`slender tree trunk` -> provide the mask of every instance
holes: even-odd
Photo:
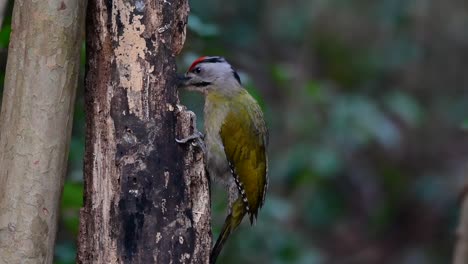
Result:
[[[81,27],[84,21],[85,0],[39,1],[23,1],[17,0],[13,10],[12,32],[9,49],[4,93],[0,118],[0,263],[52,263],[61,193],[67,162],[73,115],[73,106],[79,70],[81,39]]]
[[[91,0],[88,5],[87,38],[87,55],[88,59],[85,98],[86,102],[87,122],[85,161],[85,192],[84,207],[81,212],[77,263],[208,263],[211,244],[209,191],[203,163],[203,156],[199,149],[188,144],[179,146],[174,139],[187,136],[194,131],[194,114],[177,105],[175,57],[181,49],[184,41],[188,10],[188,0],[161,1],[139,0],[135,1],[121,0],[106,1]]]
[[[468,201],[467,196],[465,191],[464,199],[462,201],[462,207],[460,213],[460,218],[457,231],[457,241],[456,241],[454,257],[453,264],[464,264],[468,263]]]

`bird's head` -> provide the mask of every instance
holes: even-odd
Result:
[[[188,89],[206,94],[212,91],[229,94],[238,90],[242,89],[241,84],[240,77],[230,64],[222,57],[216,56],[205,56],[197,59],[193,62],[186,73],[179,77],[179,87]]]

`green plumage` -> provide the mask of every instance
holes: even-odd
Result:
[[[215,263],[216,259],[229,235],[234,231],[241,222],[245,214],[249,213],[251,224],[257,216],[258,212],[263,203],[267,186],[267,158],[266,154],[267,132],[261,109],[257,103],[246,90],[242,89],[228,95],[214,92],[207,93],[205,107],[205,125],[207,136],[208,158],[208,166],[210,173],[217,173],[222,175],[226,169],[229,173],[229,177],[234,177],[238,190],[238,197],[235,201],[231,201],[232,205],[231,212],[227,217],[220,235],[214,247],[211,257],[211,263]]]
[[[246,91],[235,98],[230,102],[231,107],[220,130],[220,134],[227,159],[232,165],[234,172],[234,177],[237,176],[245,191],[249,210],[251,223],[253,222],[253,218],[257,216],[258,210],[261,206],[263,202],[264,191],[266,186],[266,176],[267,164],[265,148],[266,148],[266,130],[261,111],[257,103]]]

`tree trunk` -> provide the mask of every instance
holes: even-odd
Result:
[[[455,252],[454,257],[453,264],[464,264],[468,263],[468,201],[467,196],[465,191],[464,196],[462,202],[462,207],[460,213],[460,218],[457,231],[457,239],[455,247]]]
[[[87,121],[85,160],[85,188],[84,207],[81,212],[77,263],[207,263],[211,247],[210,212],[208,180],[205,176],[202,152],[191,144],[181,145],[175,142],[175,138],[183,138],[193,132],[195,124],[195,116],[177,104],[175,57],[181,49],[184,42],[188,11],[188,0],[162,1],[139,0],[135,1],[121,0],[107,1],[91,0],[88,5],[87,36],[87,73],[85,94]]]
[[[73,106],[79,70],[81,42],[81,28],[84,22],[85,0],[64,0],[55,2],[51,1],[15,1],[12,24],[13,29],[10,42],[2,107],[0,118],[0,263],[52,263],[60,201],[60,197],[66,170],[73,115]]]

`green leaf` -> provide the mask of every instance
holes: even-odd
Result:
[[[271,75],[273,79],[277,84],[281,85],[285,85],[288,81],[290,78],[290,77],[287,71],[283,66],[279,65],[273,65],[271,68]]]
[[[8,48],[10,37],[11,30],[11,26],[10,25],[6,25],[1,29],[0,34],[0,48],[1,48],[5,49]]]
[[[322,92],[323,94],[322,88],[318,82],[312,80],[308,82],[306,86],[306,90],[311,97],[317,100],[320,100],[322,97]]]
[[[61,212],[61,218],[67,230],[74,234],[78,234],[79,220],[79,210],[83,204],[83,184],[79,183],[75,183],[69,181],[64,184],[64,188],[62,197]]]
[[[80,183],[69,182],[65,182],[64,187],[62,198],[62,204],[61,202],[62,209],[74,209],[72,208],[78,209],[82,207],[83,203],[83,185]]]

